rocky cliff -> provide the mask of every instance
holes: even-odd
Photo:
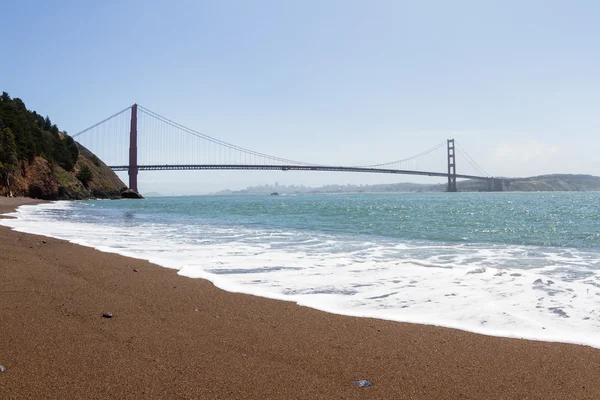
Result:
[[[10,186],[10,190],[13,196],[20,196],[51,200],[87,199],[96,198],[120,198],[122,193],[127,189],[125,185],[114,172],[88,150],[84,147],[78,144],[80,151],[73,171],[67,171],[59,165],[51,162],[39,156],[35,156],[32,162],[20,160],[18,169],[14,172]],[[87,167],[91,172],[91,178],[84,183],[78,178],[82,170]],[[9,194],[6,187],[0,185],[0,195],[5,196]]]

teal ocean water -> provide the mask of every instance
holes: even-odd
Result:
[[[0,220],[1,224],[23,231],[56,237],[103,250],[149,260],[165,267],[177,269],[184,276],[209,279],[222,289],[291,301],[328,312],[446,326],[492,335],[577,343],[600,346],[600,193],[437,193],[430,194],[164,197],[133,201],[60,202],[19,208],[16,220]]]

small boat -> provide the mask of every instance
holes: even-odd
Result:
[[[271,193],[272,197],[274,195],[279,195],[279,193],[277,192],[273,192]]]

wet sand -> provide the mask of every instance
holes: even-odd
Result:
[[[582,346],[491,337],[446,328],[333,315],[290,303],[225,292],[205,280],[180,277],[176,272],[144,262],[40,236],[19,233],[0,226],[0,363],[8,369],[0,375],[0,399],[413,399],[600,399],[600,350]],[[0,213],[7,212],[28,199],[0,199]],[[351,383],[362,378],[374,382],[372,387],[358,388]],[[103,312],[113,312],[113,319],[102,318]]]

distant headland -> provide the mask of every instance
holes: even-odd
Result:
[[[366,185],[346,185],[336,184],[314,187],[299,185],[269,185],[251,186],[242,190],[225,190],[214,193],[221,195],[242,195],[246,194],[267,195],[275,191],[280,194],[321,194],[344,193],[384,193],[407,192],[446,192],[446,184],[423,184],[406,182],[401,183]],[[573,174],[550,174],[537,176],[520,178],[503,178],[504,184],[504,191],[518,192],[557,191],[600,191],[600,177],[591,175]],[[457,191],[469,192],[486,191],[483,181],[473,180],[457,181]]]

